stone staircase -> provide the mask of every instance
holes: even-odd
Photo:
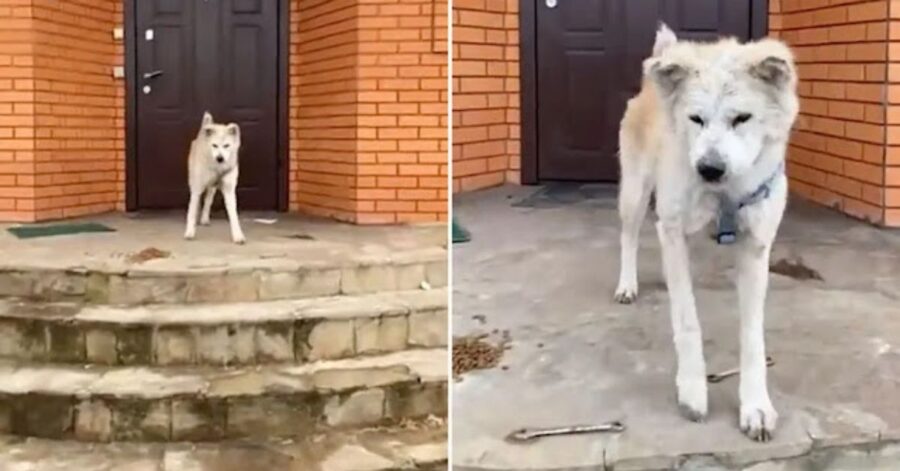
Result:
[[[76,447],[81,443],[133,442],[133,446],[182,447],[185,442],[230,449],[237,443],[302,443],[323,437],[355,437],[370,430],[401,434],[409,428],[425,430],[443,453],[430,454],[429,460],[380,457],[387,470],[398,465],[432,469],[446,460],[447,366],[447,251],[435,248],[402,250],[376,256],[355,253],[345,257],[250,257],[220,265],[194,264],[189,260],[157,260],[147,263],[53,263],[8,263],[0,268],[0,432],[16,443],[17,437],[32,437],[32,444],[58,443]],[[348,465],[326,469],[358,469]]]

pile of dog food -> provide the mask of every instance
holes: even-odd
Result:
[[[504,345],[493,345],[485,341],[486,335],[480,335],[482,336],[454,338],[452,358],[453,362],[453,376],[457,377],[469,371],[481,369],[489,369],[497,366],[505,349]]]

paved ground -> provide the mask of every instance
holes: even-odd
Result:
[[[99,222],[114,228],[117,232],[72,235],[19,240],[7,231],[9,224],[0,224],[0,267],[38,266],[51,268],[76,265],[92,268],[117,269],[132,265],[128,257],[149,248],[170,252],[167,258],[153,260],[145,265],[160,269],[184,269],[222,266],[237,267],[248,264],[259,265],[261,259],[273,264],[280,260],[327,261],[366,257],[385,257],[396,251],[430,250],[446,245],[447,233],[446,224],[386,226],[357,226],[290,214],[263,214],[243,213],[241,219],[248,242],[243,247],[231,243],[226,220],[224,214],[214,214],[211,227],[199,226],[196,241],[183,240],[184,225],[183,214],[171,213],[116,214],[86,218],[81,221]],[[274,224],[261,224],[260,220],[277,220]]]
[[[529,208],[511,206],[536,191],[535,187],[508,187],[456,197],[454,214],[472,233],[472,242],[454,245],[453,336],[488,333],[495,342],[507,331],[509,346],[498,368],[467,373],[453,385],[453,464],[458,470],[667,469],[740,469],[766,470],[835,469],[900,469],[900,452],[892,444],[900,435],[900,232],[874,228],[828,211],[792,201],[772,259],[802,257],[806,265],[820,273],[824,281],[801,281],[773,274],[767,306],[767,351],[778,362],[770,371],[770,388],[781,419],[774,442],[762,445],[749,441],[737,429],[737,382],[734,378],[710,387],[710,416],[705,424],[688,423],[678,415],[674,397],[673,356],[666,295],[655,232],[648,218],[642,231],[639,270],[642,294],[636,305],[624,306],[612,303],[618,267],[618,226],[614,199],[608,196],[582,201],[534,204]],[[728,250],[701,238],[692,244],[695,287],[710,372],[737,366],[738,353],[736,298],[730,281],[733,264]],[[549,438],[529,445],[509,445],[502,438],[519,427],[602,422],[615,419],[624,421],[629,429],[620,435]]]

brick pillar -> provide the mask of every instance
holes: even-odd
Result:
[[[294,0],[292,5],[291,178],[291,207],[312,213],[363,224],[445,220],[447,212],[447,104],[446,1],[416,0],[368,0],[334,1]]]
[[[11,0],[0,0],[0,15],[3,27],[0,37],[0,221],[33,221],[33,208],[35,173],[34,71],[35,25],[32,8]]]
[[[467,191],[501,184],[505,182],[519,182],[520,168],[519,28],[518,19],[518,2],[513,0],[499,1],[454,1],[454,44],[453,48],[454,64],[454,141],[454,191]]]
[[[885,163],[885,225],[892,227],[900,227],[900,43],[891,42],[888,47],[887,81],[888,85],[888,100],[886,120],[888,125],[887,144]],[[888,5],[889,11],[888,40],[893,41],[900,41],[900,3],[892,2]]]
[[[113,81],[112,66],[121,61],[112,37],[113,25],[120,22],[122,8],[118,0],[96,0],[77,2],[38,0],[31,2],[0,0],[0,16],[3,34],[0,38],[0,186],[0,221],[34,221],[61,218],[108,211],[122,206],[124,174],[121,170],[124,148],[122,85]]]
[[[770,34],[781,38],[791,45],[796,55],[800,77],[801,113],[789,148],[788,171],[792,191],[796,194],[836,209],[854,217],[877,224],[900,225],[900,218],[889,206],[900,206],[900,199],[891,200],[892,186],[900,186],[900,174],[892,176],[891,165],[900,165],[900,159],[894,159],[892,143],[900,145],[900,139],[892,139],[886,120],[892,115],[888,81],[889,49],[888,28],[890,20],[888,0],[829,2],[813,2],[806,0],[770,0]]]

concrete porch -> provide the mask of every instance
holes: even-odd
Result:
[[[0,240],[0,468],[54,471],[80,466],[84,470],[147,469],[214,471],[253,468],[268,463],[272,469],[385,470],[411,465],[438,470],[446,463],[447,259],[445,225],[364,227],[293,215],[245,214],[241,217],[249,242],[242,247],[229,242],[227,223],[220,214],[190,242],[182,239],[183,213],[103,216],[88,219],[117,229],[113,232],[18,240],[2,228]],[[55,459],[63,454],[76,461]]]
[[[453,337],[486,334],[489,342],[500,343],[506,336],[509,348],[496,368],[472,371],[453,382],[453,464],[459,470],[661,470],[665,469],[792,470],[821,469],[862,470],[900,469],[900,408],[900,232],[880,230],[829,211],[792,200],[771,260],[802,258],[804,264],[820,273],[823,281],[801,280],[772,273],[767,304],[767,348],[776,363],[770,370],[770,392],[781,417],[774,441],[762,445],[746,439],[737,428],[737,380],[732,378],[710,386],[710,414],[705,424],[690,423],[679,416],[674,395],[674,366],[667,298],[655,232],[649,219],[643,227],[639,268],[641,295],[636,305],[624,306],[611,302],[618,271],[618,225],[614,191],[593,188],[586,199],[572,193],[556,199],[531,198],[529,207],[512,207],[540,190],[533,187],[504,187],[455,197],[455,216],[472,232],[472,242],[454,245]],[[738,321],[729,250],[702,238],[692,242],[694,285],[705,341],[705,353],[710,373],[738,366]],[[507,443],[503,438],[516,428],[598,423],[619,419],[629,427],[624,433],[548,438],[524,446]]]

